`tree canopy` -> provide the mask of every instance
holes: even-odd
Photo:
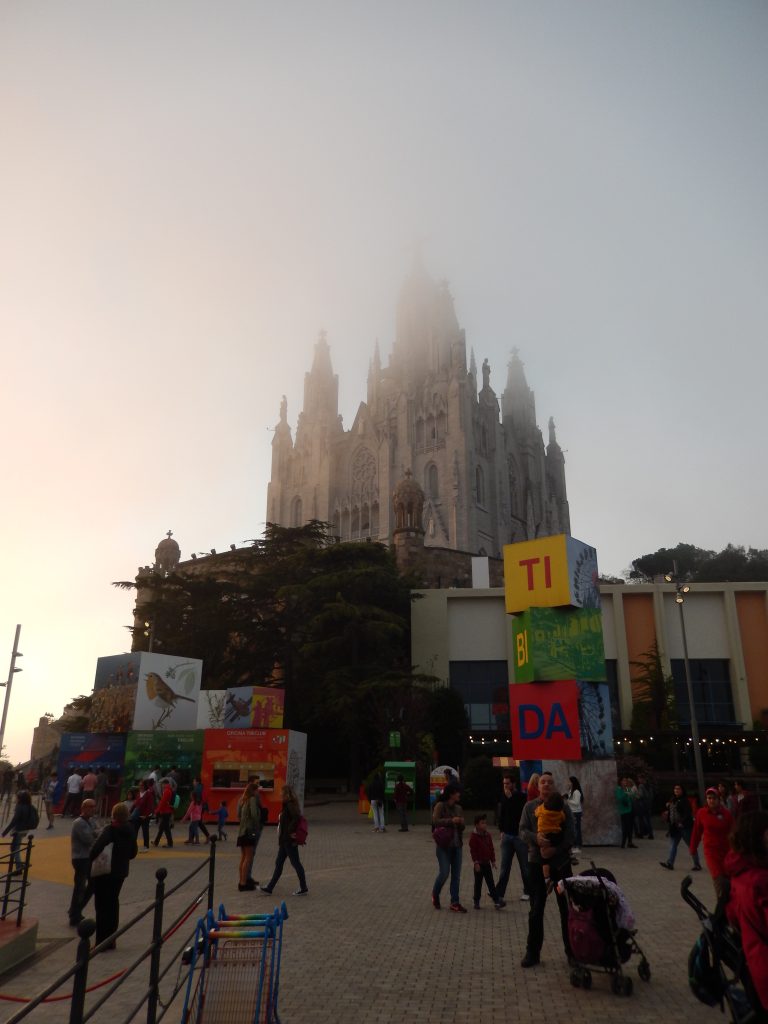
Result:
[[[719,552],[703,549],[690,544],[679,543],[673,548],[662,548],[633,560],[627,577],[631,580],[642,582],[651,582],[658,577],[671,572],[676,562],[678,577],[693,582],[755,582],[768,580],[768,551],[729,544]]]
[[[400,574],[390,551],[384,545],[368,542],[339,544],[329,541],[327,524],[313,521],[297,529],[268,524],[263,538],[233,559],[185,566],[172,574],[150,573],[135,583],[117,583],[122,587],[139,587],[137,613],[152,624],[153,649],[203,659],[205,688],[218,689],[240,685],[278,685],[285,688],[285,726],[313,733],[309,756],[322,752],[324,773],[333,775],[343,765],[356,780],[366,767],[384,759],[387,732],[394,729],[401,733],[400,757],[417,758],[429,727],[432,704],[428,677],[413,677],[410,662],[410,603],[414,582]],[[144,626],[133,628],[134,650],[148,649]]]

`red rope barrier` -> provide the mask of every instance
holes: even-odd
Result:
[[[165,943],[184,923],[192,914],[199,905],[200,901],[198,899],[175,926],[162,936],[162,942]],[[121,970],[115,974],[87,988],[85,993],[90,993],[116,980],[125,974],[125,970]],[[32,1001],[32,998],[22,997],[0,994],[0,1000],[17,1003],[28,1003]],[[44,1003],[50,1003],[72,999],[72,992],[64,995],[47,997],[40,1002]]]

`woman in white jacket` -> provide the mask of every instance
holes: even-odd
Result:
[[[569,777],[570,786],[569,790],[564,796],[571,811],[574,817],[576,841],[572,853],[579,853],[582,845],[582,835],[581,824],[583,809],[583,795],[579,781],[575,776]]]

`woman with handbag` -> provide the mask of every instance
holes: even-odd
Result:
[[[95,900],[96,926],[95,940],[97,945],[115,933],[119,926],[119,895],[124,881],[129,875],[129,861],[136,857],[138,850],[135,832],[129,823],[129,811],[124,803],[117,803],[112,809],[112,821],[101,832],[90,850],[91,870],[91,884]],[[116,944],[113,940],[105,949],[114,949]]]
[[[272,877],[266,886],[259,886],[263,892],[271,894],[282,873],[285,861],[288,859],[296,872],[300,888],[292,892],[294,896],[308,894],[308,889],[305,872],[300,860],[298,848],[299,840],[297,833],[301,817],[301,810],[297,795],[291,786],[284,785],[281,792],[282,804],[278,827],[278,852]]]
[[[257,882],[251,876],[252,865],[262,828],[261,808],[257,782],[251,781],[247,785],[238,803],[239,827],[237,842],[241,854],[239,868],[239,891],[247,891],[256,889]]]
[[[439,869],[432,891],[432,903],[435,909],[440,910],[440,892],[450,873],[450,910],[459,913],[466,913],[466,909],[460,903],[459,890],[462,859],[462,834],[464,827],[463,811],[458,802],[460,795],[459,787],[450,783],[445,789],[441,800],[436,803],[432,814],[433,832]]]

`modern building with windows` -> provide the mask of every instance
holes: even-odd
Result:
[[[758,726],[768,728],[768,583],[694,583],[682,604],[696,714],[702,735],[731,737]],[[514,650],[510,616],[506,615],[503,587],[439,589],[421,590],[412,610],[412,660],[418,671],[430,673],[456,689],[463,697],[473,735],[491,740],[500,735],[508,735],[507,684],[514,679]],[[644,657],[657,643],[663,674],[673,678],[680,728],[686,729],[690,719],[685,678],[683,636],[675,586],[664,583],[646,584],[604,584],[600,586],[606,667],[614,735],[631,729],[633,702],[633,683],[639,671],[633,663]]]

